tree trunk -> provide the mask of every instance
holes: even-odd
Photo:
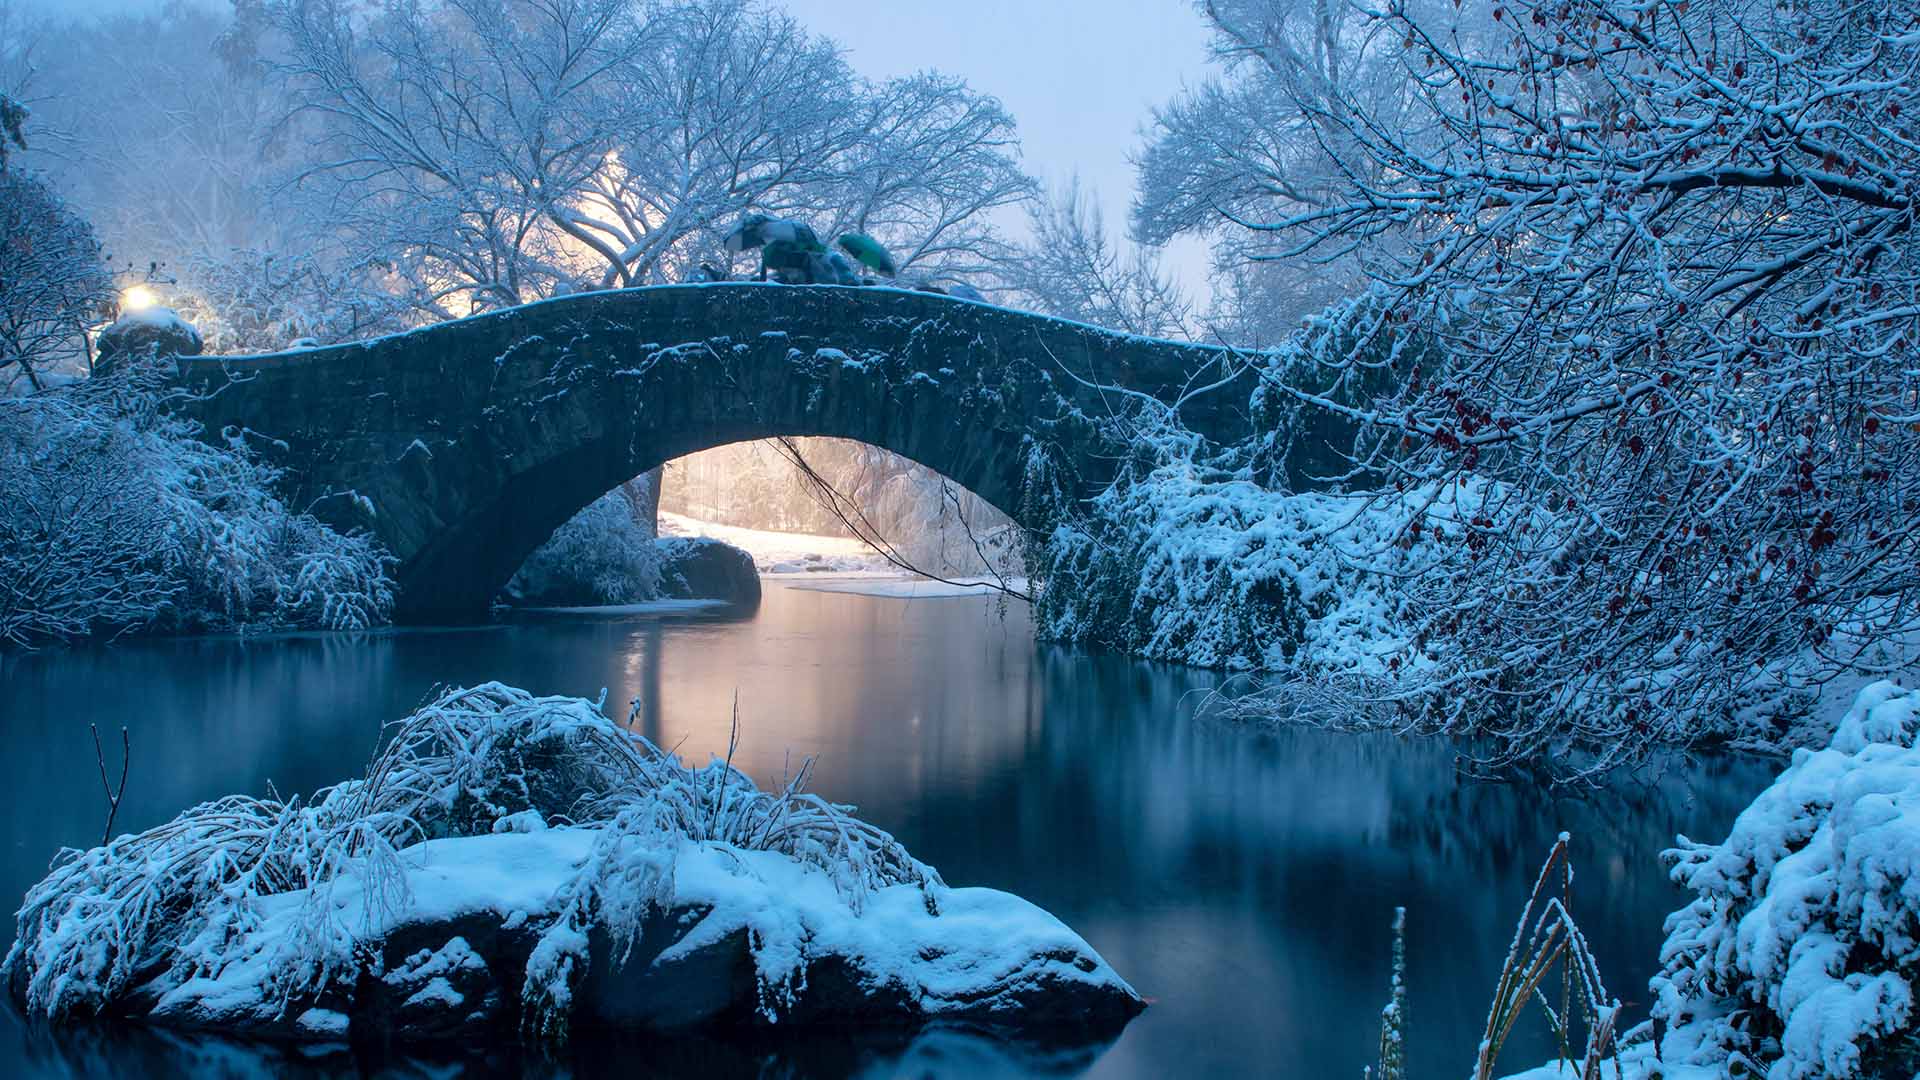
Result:
[[[635,522],[650,536],[658,537],[658,514],[663,466],[655,468],[623,484],[621,490],[629,505]]]

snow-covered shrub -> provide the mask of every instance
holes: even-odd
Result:
[[[1668,918],[1661,973],[1652,980],[1654,1022],[1666,1028],[1661,1054],[1670,1063],[1745,1068],[1731,1075],[1765,1076],[1770,1080],[1820,1080],[1912,1074],[1916,1062],[1909,1055],[1895,1073],[1895,1057],[1915,1053],[1915,986],[1920,980],[1920,747],[1920,695],[1883,681],[1861,692],[1825,749],[1798,751],[1784,773],[1740,815],[1724,843],[1688,842],[1669,852],[1674,880],[1696,894],[1694,901]]]
[[[128,425],[101,422],[100,415],[67,396],[47,394],[22,399],[0,398],[0,644],[27,648],[44,641],[77,638],[95,631],[148,624],[158,619],[181,590],[164,557],[174,526],[157,494],[149,445]]]
[[[563,525],[525,561],[506,587],[506,595],[515,602],[557,604],[618,604],[649,600],[660,596],[663,556],[653,536],[635,520],[630,503],[619,489],[591,503]]]
[[[376,540],[364,533],[340,534],[308,515],[288,516],[275,534],[273,563],[294,568],[292,576],[282,574],[277,581],[274,608],[277,621],[296,626],[358,631],[386,623],[394,602],[393,585],[387,571],[390,561]]]
[[[0,403],[0,643],[20,647],[143,628],[174,630],[265,628],[359,629],[386,621],[393,601],[388,556],[370,537],[341,535],[310,516],[291,511],[271,492],[279,473],[239,445],[215,446],[199,440],[196,426],[165,409],[165,387],[152,371],[140,369]]]
[[[917,886],[931,911],[944,884],[889,835],[803,789],[808,768],[776,791],[765,791],[722,760],[695,769],[614,723],[584,698],[545,697],[493,683],[445,693],[396,725],[365,777],[290,800],[231,797],[197,806],[164,825],[82,852],[68,851],[26,898],[4,970],[33,1013],[55,1020],[100,1015],[126,1003],[128,992],[158,993],[237,963],[268,965],[267,981],[285,999],[352,991],[353,940],[329,886],[351,878],[363,909],[392,913],[407,900],[391,870],[396,853],[423,841],[544,830],[553,824],[599,829],[592,853],[562,892],[561,917],[546,928],[529,964],[530,1020],[540,1035],[564,1036],[551,1020],[564,1012],[591,922],[628,946],[671,866],[670,842],[712,842],[737,851],[775,852],[827,873],[854,909],[868,892],[896,885]],[[306,892],[294,929],[266,946],[246,937],[280,894]],[[264,952],[236,953],[243,938]]]
[[[1394,596],[1396,580],[1430,561],[1431,546],[1461,534],[1460,519],[1479,503],[1473,491],[1443,485],[1403,495],[1286,493],[1178,463],[1113,486],[1093,501],[1090,516],[1058,527],[1042,551],[1046,584],[1035,607],[1039,627],[1048,637],[1104,643],[1158,659],[1240,670],[1297,670],[1324,675],[1383,676],[1396,669],[1409,641]]]

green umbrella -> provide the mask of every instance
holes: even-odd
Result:
[[[861,264],[881,274],[891,277],[897,275],[897,268],[892,258],[883,246],[868,234],[852,232],[838,236],[837,245]]]

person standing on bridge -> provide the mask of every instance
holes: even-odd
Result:
[[[897,265],[882,244],[864,232],[843,233],[835,242],[842,251],[829,251],[809,225],[793,219],[777,219],[764,214],[750,213],[723,240],[723,248],[733,255],[756,247],[762,252],[758,280],[766,281],[770,270],[776,281],[789,284],[822,284],[855,285],[871,283],[873,279],[862,280],[853,263],[890,278],[897,276]]]
[[[758,279],[765,282],[771,270],[777,279],[791,284],[809,281],[813,276],[810,256],[824,256],[827,250],[813,230],[804,223],[793,219],[776,219],[764,214],[747,214],[723,240],[723,247],[730,255],[757,248],[762,252]],[[790,276],[800,281],[787,281]]]

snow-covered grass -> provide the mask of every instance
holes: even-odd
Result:
[[[271,491],[279,475],[238,442],[219,447],[199,440],[197,427],[165,410],[165,382],[151,370],[134,370],[24,397],[0,399],[0,646],[23,647],[129,630],[360,629],[386,622],[393,600],[386,552],[368,535],[341,535],[314,518],[286,507]]]
[[[1667,920],[1660,971],[1651,982],[1653,1020],[1630,1033],[1622,1062],[1627,1080],[1717,1080],[1728,1075],[1784,1080],[1847,1080],[1915,1075],[1920,1063],[1914,984],[1920,980],[1920,746],[1920,694],[1883,681],[1861,691],[1825,748],[1799,750],[1783,774],[1738,817],[1725,841],[1717,844],[1688,841],[1666,853],[1674,880],[1696,896]],[[1529,1080],[1562,1075],[1547,1067],[1518,1075]]]
[[[938,875],[882,831],[804,789],[809,767],[769,792],[719,759],[695,769],[617,725],[584,698],[546,697],[494,683],[447,692],[397,724],[365,775],[300,799],[230,797],[192,808],[167,824],[84,851],[67,851],[25,899],[5,973],[35,1015],[57,1020],[105,1014],[129,1002],[183,995],[210,1009],[234,995],[265,1009],[351,992],[370,938],[445,901],[429,880],[461,862],[461,837],[489,847],[472,860],[484,869],[504,846],[495,834],[567,829],[570,858],[545,867],[550,922],[529,963],[527,1015],[537,1034],[564,1035],[567,989],[578,976],[589,921],[630,943],[645,908],[678,880],[659,871],[695,850],[717,863],[778,854],[794,887],[829,891],[854,917],[876,895],[893,911],[904,888],[929,913],[948,895]],[[791,935],[761,949],[763,969],[775,951],[800,945]]]

